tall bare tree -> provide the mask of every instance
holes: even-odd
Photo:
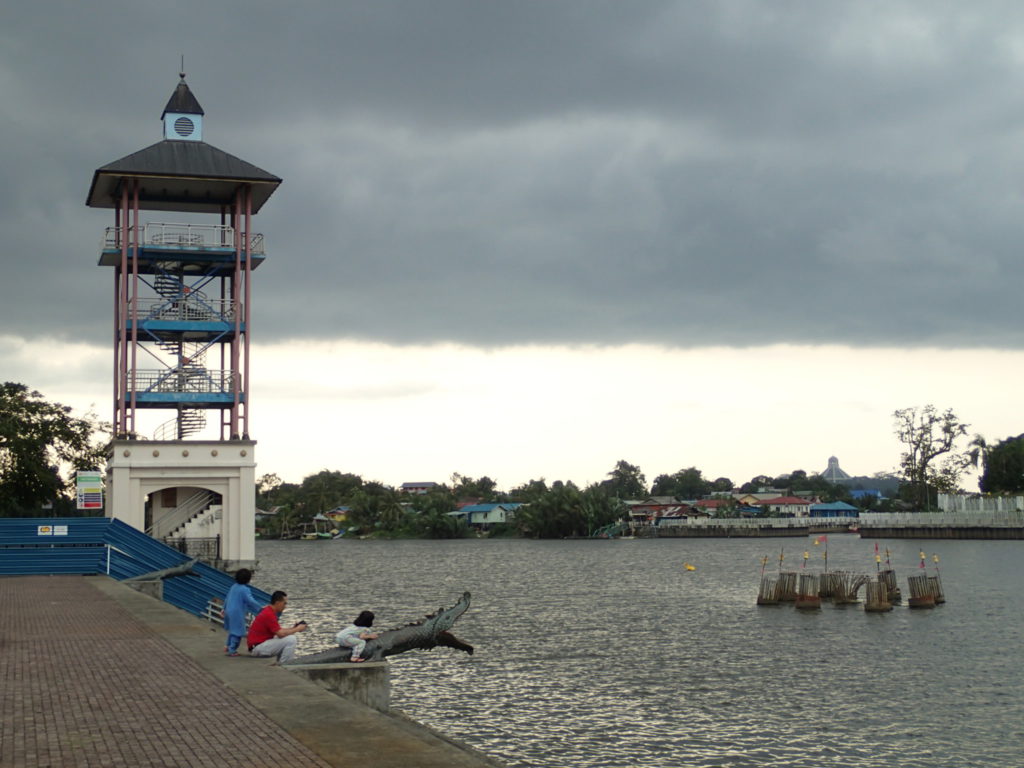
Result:
[[[969,425],[962,422],[951,408],[941,412],[932,404],[920,408],[914,407],[899,409],[893,413],[896,436],[905,447],[900,459],[900,467],[904,480],[913,488],[913,497],[919,508],[930,509],[929,482],[947,491],[955,489],[960,474],[968,460],[962,455],[954,453],[958,439],[966,435]],[[938,470],[933,465],[934,459],[948,454],[949,458]]]

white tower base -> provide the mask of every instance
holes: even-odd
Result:
[[[215,441],[157,441],[115,440],[110,443],[107,471],[107,493],[106,516],[117,519],[160,540],[169,535],[193,535],[200,529],[204,537],[220,537],[220,566],[227,570],[255,566],[255,440]],[[203,490],[219,495],[221,499],[202,497]],[[147,496],[150,502],[147,521]]]

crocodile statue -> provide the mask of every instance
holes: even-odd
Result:
[[[438,646],[450,647],[473,654],[473,646],[461,641],[449,631],[457,618],[469,608],[470,594],[467,590],[454,605],[447,609],[443,608],[417,621],[400,627],[379,632],[377,638],[367,641],[362,657],[369,661],[380,661],[385,657],[416,649],[428,650]],[[348,661],[351,656],[352,648],[336,647],[328,650],[293,658],[288,664],[304,664],[335,663]]]

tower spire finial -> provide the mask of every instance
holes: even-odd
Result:
[[[181,65],[179,71],[179,75],[183,83],[186,75],[184,68],[184,56],[182,53],[181,58]]]

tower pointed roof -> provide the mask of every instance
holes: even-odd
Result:
[[[149,210],[213,213],[233,203],[236,191],[243,185],[252,188],[252,212],[256,214],[280,183],[280,178],[252,164],[202,141],[202,122],[204,111],[189,88],[182,71],[181,79],[164,110],[164,140],[96,169],[86,202],[89,207],[116,208],[125,179],[134,178],[138,186],[139,201]]]
[[[180,80],[163,111],[161,119],[168,113],[190,114],[205,115],[204,111],[193,94],[185,81],[185,72],[179,72]]]

